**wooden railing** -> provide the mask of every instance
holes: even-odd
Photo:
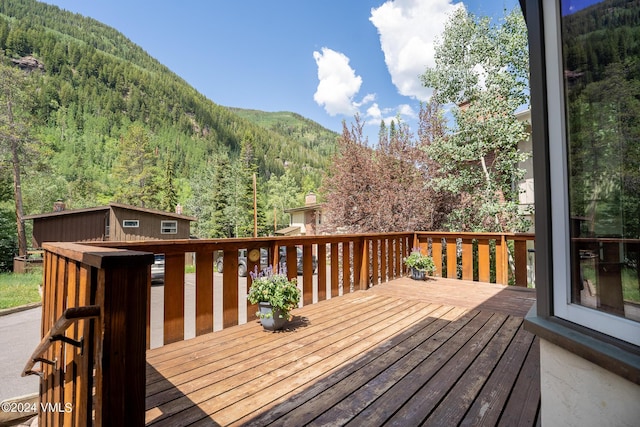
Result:
[[[45,244],[43,292],[42,334],[43,339],[28,362],[24,374],[36,373],[41,376],[39,425],[81,426],[92,425],[144,425],[144,395],[145,349],[144,340],[145,306],[149,265],[153,262],[153,255],[124,250],[92,247],[70,243]],[[34,363],[40,363],[40,370],[33,370]]]
[[[268,265],[278,265],[286,259],[287,273],[290,278],[297,277],[302,290],[302,306],[402,277],[406,272],[401,260],[409,253],[414,237],[414,233],[391,233],[385,234],[315,236],[277,237],[249,239],[189,240],[130,242],[99,242],[98,246],[136,250],[165,255],[163,343],[166,344],[184,339],[185,321],[185,253],[195,253],[195,334],[200,335],[214,331],[214,290],[217,285],[222,287],[222,328],[247,322],[246,316],[241,317],[240,304],[245,304],[247,308],[241,312],[254,313],[257,307],[246,303],[246,292],[251,285],[251,277],[238,278],[238,251],[262,250],[268,252]],[[253,261],[247,257],[247,270],[261,269],[260,261]],[[214,273],[214,265],[221,255],[223,260],[223,274]],[[147,342],[150,346],[150,298],[147,313]],[[298,247],[302,250],[301,262],[302,268],[298,268]],[[281,248],[285,248],[286,255],[280,259]],[[314,256],[318,262],[314,273]]]
[[[504,284],[512,284],[517,286],[526,287],[532,284],[528,274],[532,267],[529,263],[529,257],[533,252],[534,234],[488,233],[455,233],[415,232],[414,247],[418,248],[424,253],[432,256],[436,267],[435,276],[440,277]]]
[[[142,425],[144,421],[145,348],[149,348],[151,340],[151,266],[154,254],[164,254],[163,344],[185,339],[185,319],[195,322],[195,336],[214,332],[214,317],[221,318],[220,327],[224,328],[246,322],[248,314],[256,311],[246,300],[246,292],[251,284],[251,277],[238,277],[239,251],[261,250],[268,255],[268,264],[277,265],[286,260],[288,277],[297,277],[302,291],[301,305],[306,305],[394,280],[408,274],[402,260],[414,247],[432,255],[436,263],[436,276],[501,283],[511,282],[525,287],[527,282],[527,241],[533,241],[533,235],[407,232],[403,233],[227,239],[120,242],[99,242],[88,244],[55,243],[45,245],[42,336],[51,335],[51,330],[70,308],[94,305],[101,309],[97,320],[80,319],[65,325],[67,341],[83,341],[82,349],[63,341],[52,342],[42,351],[41,374],[41,402],[64,408],[70,402],[74,410],[60,413],[50,412],[40,413],[41,425],[81,425],[90,423],[100,425]],[[185,254],[195,254],[195,309],[191,312],[185,309]],[[247,256],[247,269],[262,268],[261,261]],[[214,266],[221,255],[223,263],[223,274],[217,273]],[[214,307],[221,307],[221,314]]]

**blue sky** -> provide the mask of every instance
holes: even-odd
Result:
[[[419,109],[419,102],[428,99],[429,91],[420,85],[418,75],[429,65],[433,65],[433,40],[442,30],[448,14],[462,5],[475,14],[500,19],[504,11],[519,7],[518,0],[481,1],[423,0],[357,0],[288,0],[184,1],[150,1],[46,0],[64,9],[91,17],[117,29],[211,100],[221,105],[268,111],[293,111],[311,119],[334,131],[340,132],[342,120],[353,121],[354,114],[359,113],[368,123],[366,133],[373,144],[381,119],[389,120],[399,114],[411,125]]]

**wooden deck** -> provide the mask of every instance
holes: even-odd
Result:
[[[214,425],[267,426],[338,425],[369,426],[389,425],[404,426],[431,425],[536,425],[540,408],[539,349],[537,338],[523,329],[523,317],[534,302],[535,292],[526,289],[443,279],[424,282],[401,279],[295,310],[289,330],[276,333],[265,332],[257,321],[147,351],[146,423],[153,426]]]

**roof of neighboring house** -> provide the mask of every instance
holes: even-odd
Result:
[[[316,204],[311,204],[300,207],[292,208],[285,209],[284,212],[289,213],[293,212],[310,211],[318,210],[322,208],[323,207],[323,203],[314,203]]]
[[[275,231],[275,234],[282,235],[291,235],[295,233],[300,233],[301,227],[299,226],[291,226]]]
[[[23,219],[28,220],[55,217],[65,215],[70,215],[101,211],[108,211],[113,207],[135,211],[137,211],[174,218],[191,221],[197,221],[197,218],[180,214],[147,208],[138,207],[130,205],[118,203],[110,203],[110,205],[87,208],[63,210],[25,216]]]

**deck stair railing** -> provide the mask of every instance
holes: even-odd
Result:
[[[193,316],[196,336],[214,331],[214,317],[221,318],[221,327],[225,328],[248,321],[241,314],[240,305],[246,304],[246,313],[256,312],[243,296],[251,285],[251,277],[238,278],[239,253],[268,254],[268,259],[246,256],[246,266],[249,271],[267,264],[276,265],[286,260],[288,277],[297,277],[302,291],[302,306],[385,283],[408,275],[402,260],[415,248],[432,255],[436,263],[435,276],[527,286],[527,241],[533,241],[533,235],[501,234],[407,232],[395,233],[247,238],[240,239],[103,242],[89,244],[53,243],[45,245],[42,335],[44,339],[24,370],[32,372],[34,363],[40,362],[41,402],[61,408],[70,403],[73,410],[66,412],[40,412],[40,425],[142,425],[144,420],[145,352],[151,341],[151,265],[155,254],[164,254],[163,344],[185,340],[185,316]],[[192,314],[185,310],[185,254],[192,254],[195,261],[195,308]],[[221,257],[224,273],[216,273],[214,266]],[[64,335],[65,339],[46,342],[50,335]]]

